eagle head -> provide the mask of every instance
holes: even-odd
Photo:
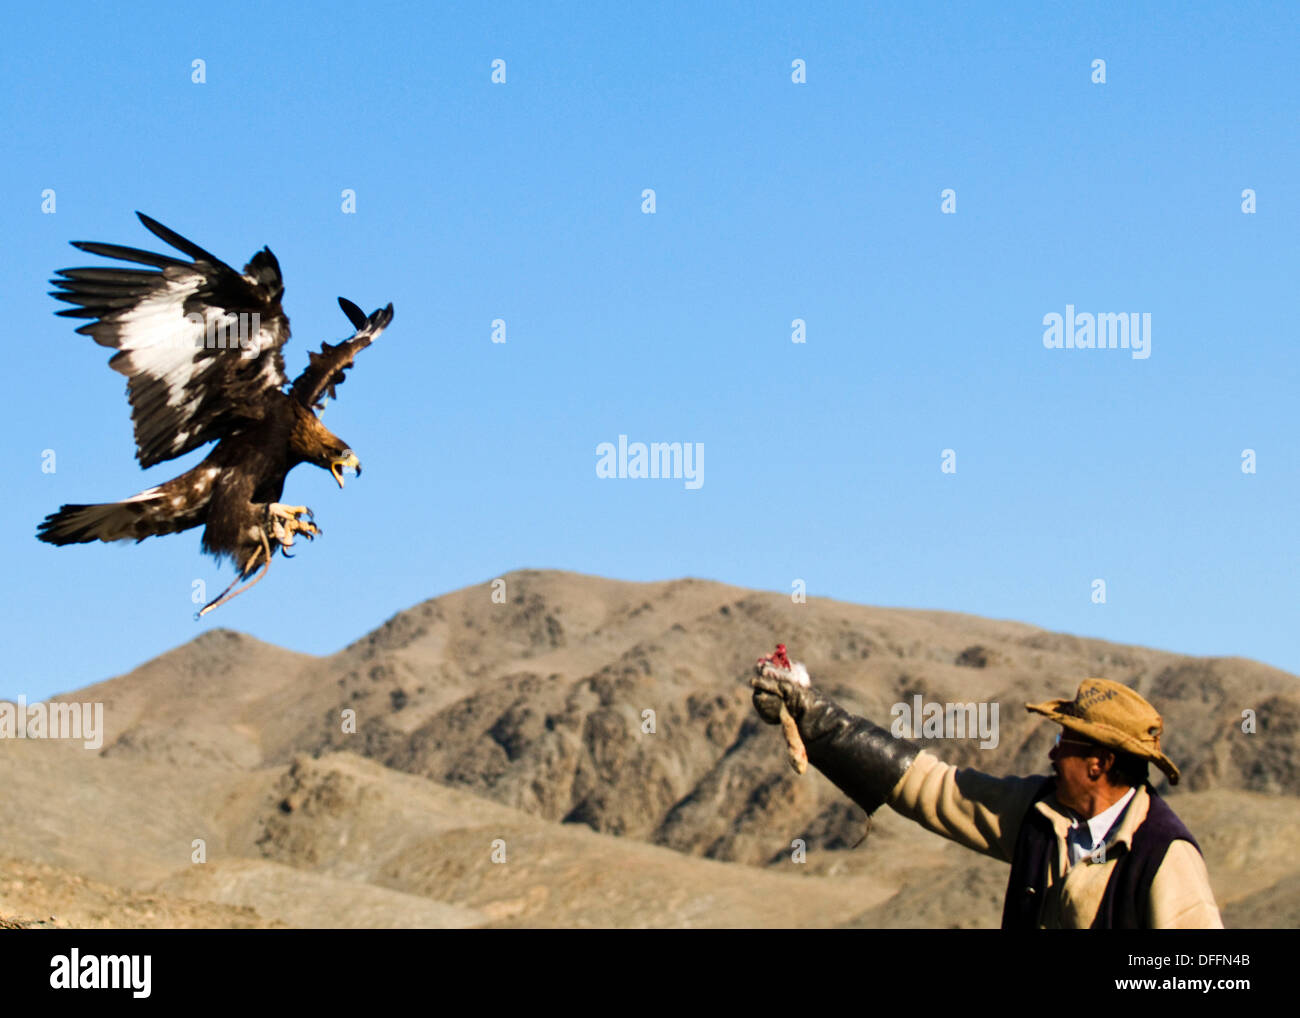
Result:
[[[292,449],[303,460],[329,471],[340,487],[344,487],[344,470],[351,469],[360,477],[362,470],[360,462],[348,443],[328,430],[315,415],[308,411],[299,409],[291,440]]]

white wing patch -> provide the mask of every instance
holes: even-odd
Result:
[[[195,316],[187,318],[184,311],[185,301],[197,291],[202,277],[189,272],[183,280],[168,279],[165,288],[148,295],[135,306],[117,316],[109,318],[120,330],[117,343],[120,354],[111,361],[114,368],[129,377],[143,375],[162,384],[165,390],[165,405],[185,419],[197,406],[200,393],[194,390],[186,391],[188,384],[203,370],[204,348],[207,325]],[[219,315],[218,309],[208,309],[210,316]],[[182,444],[185,436],[177,435]]]
[[[140,219],[149,230],[195,260],[190,262],[142,250],[97,242],[73,241],[75,247],[89,253],[152,268],[84,267],[59,270],[52,296],[73,306],[59,315],[91,320],[76,330],[115,350],[109,366],[129,379],[128,390],[133,412],[138,459],[145,468],[221,437],[240,422],[263,414],[266,395],[287,385],[280,350],[289,337],[289,324],[278,301],[283,290],[278,264],[268,248],[254,255],[242,275],[201,248],[143,214]]]

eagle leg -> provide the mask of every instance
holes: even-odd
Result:
[[[261,547],[255,550],[247,566],[218,597],[208,603],[194,616],[196,620],[254,586],[258,582],[269,572],[272,556],[266,534],[261,531]],[[259,560],[264,560],[260,570],[253,579],[237,590],[232,590],[240,580],[246,577],[258,566]]]

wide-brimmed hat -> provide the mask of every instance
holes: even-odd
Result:
[[[1027,710],[1039,713],[1098,744],[1153,761],[1169,778],[1171,784],[1178,784],[1179,770],[1160,748],[1163,721],[1159,713],[1138,693],[1119,682],[1097,678],[1089,678],[1082,681],[1073,700],[1057,699],[1039,704],[1026,704]]]

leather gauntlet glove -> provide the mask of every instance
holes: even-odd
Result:
[[[866,719],[853,715],[816,690],[780,677],[774,669],[766,668],[752,679],[754,706],[767,723],[778,723],[782,702],[796,722],[810,761],[839,788],[869,814],[880,808],[921,748],[914,743],[896,738],[889,732]]]

